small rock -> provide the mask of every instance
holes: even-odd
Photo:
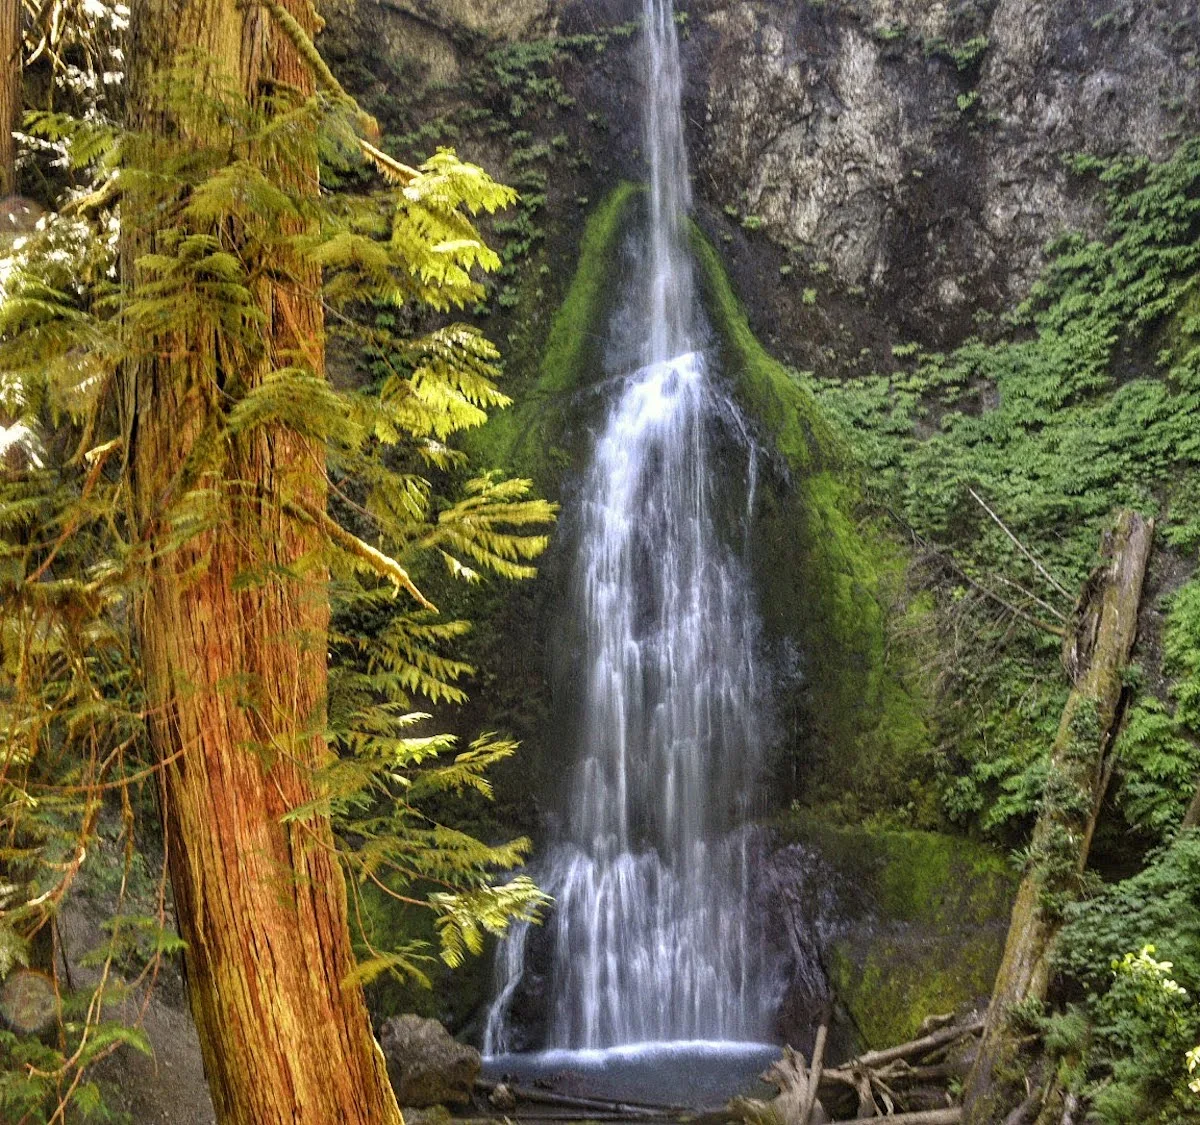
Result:
[[[388,1020],[381,1029],[380,1044],[386,1059],[389,1077],[401,1106],[421,1108],[439,1105],[464,1105],[470,1103],[473,1087],[481,1067],[481,1058],[478,1050],[455,1041],[438,1021],[411,1015],[405,1015]]]
[[[507,1084],[500,1083],[496,1086],[488,1098],[490,1105],[499,1112],[508,1113],[515,1111],[517,1107],[517,1098]]]

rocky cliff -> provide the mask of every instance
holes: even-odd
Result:
[[[818,293],[835,282],[905,334],[947,342],[968,332],[979,309],[994,312],[1020,298],[1043,263],[1045,244],[1066,230],[1095,227],[1094,193],[1072,173],[1068,160],[1078,155],[1164,157],[1177,139],[1200,129],[1200,16],[1191,0],[938,0],[694,0],[679,4],[684,29],[692,152],[701,199],[751,230],[760,229],[819,280]],[[638,18],[637,0],[538,0],[432,3],[428,0],[385,0],[371,19],[394,56],[418,61],[417,84],[449,101],[479,55],[498,43],[591,32]],[[574,69],[566,80],[582,116],[603,114],[619,147],[637,151],[637,68],[617,50]],[[812,314],[780,317],[808,333],[829,334]],[[747,294],[752,305],[788,304],[788,293]],[[807,354],[801,343],[784,339],[784,350]],[[804,268],[797,268],[786,291],[804,281]]]
[[[1042,264],[1044,244],[1065,230],[1095,224],[1091,196],[1072,175],[1066,161],[1077,154],[1163,157],[1180,134],[1194,132],[1200,119],[1200,16],[1191,0],[1064,0],[969,0],[958,4],[894,0],[797,4],[775,0],[700,0],[691,7],[695,44],[689,62],[706,76],[696,147],[702,185],[710,200],[760,218],[774,239],[796,247],[848,286],[863,286],[892,306],[900,323],[936,336],[967,323],[976,308],[996,309],[1022,295]]]

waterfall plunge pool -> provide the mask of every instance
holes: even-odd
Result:
[[[505,1081],[524,1087],[532,1086],[575,1097],[701,1108],[719,1107],[736,1095],[768,1097],[775,1092],[760,1081],[759,1075],[780,1057],[782,1048],[773,1044],[700,1040],[687,1040],[630,1044],[603,1049],[554,1049],[541,1052],[484,1056],[483,1077],[490,1081]]]

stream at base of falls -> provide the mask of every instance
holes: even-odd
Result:
[[[770,1044],[700,1040],[635,1043],[607,1049],[583,1050],[550,1050],[534,1053],[492,1056],[485,1059],[483,1072],[485,1079],[546,1088],[569,1096],[660,1105],[715,1108],[735,1095],[765,1097],[774,1092],[758,1079],[762,1072],[779,1057],[780,1047]]]

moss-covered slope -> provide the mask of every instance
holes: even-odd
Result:
[[[927,739],[924,696],[916,654],[895,643],[896,623],[926,611],[923,603],[905,598],[906,559],[900,546],[877,526],[859,516],[860,492],[844,438],[828,421],[798,375],[772,358],[753,335],[714,246],[696,229],[693,244],[722,367],[742,405],[776,462],[760,500],[754,531],[754,571],[768,633],[799,648],[800,680],[785,708],[792,729],[787,732],[790,751],[801,759],[790,772],[803,780],[806,799],[839,802],[849,814],[931,802],[916,784]]]
[[[989,996],[1002,953],[1017,876],[998,851],[957,837],[932,832],[883,830],[835,825],[806,814],[792,814],[781,821],[778,830],[782,843],[799,843],[818,852],[838,886],[853,889],[841,895],[837,933],[824,956],[832,990],[865,1047],[880,1047],[912,1039],[925,1017],[978,1004]]]

